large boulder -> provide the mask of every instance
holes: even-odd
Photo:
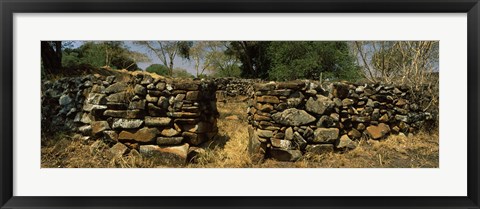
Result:
[[[119,82],[115,83],[109,86],[105,89],[105,92],[109,94],[124,91],[127,89],[128,85],[126,82]]]
[[[377,126],[373,125],[368,126],[366,129],[367,134],[373,139],[377,140],[382,138],[387,134],[390,132],[390,127],[387,125],[383,123],[381,123]]]
[[[107,121],[95,121],[91,123],[92,130],[92,134],[95,135],[100,133],[105,130],[109,130],[110,128],[110,127]]]
[[[124,144],[120,143],[117,143],[109,149],[108,154],[110,158],[117,158],[122,156],[128,149]]]
[[[317,128],[314,132],[314,137],[312,138],[312,142],[315,143],[334,143],[337,139],[339,135],[339,129],[337,128]]]
[[[309,113],[310,112],[321,115],[325,113],[327,111],[334,106],[334,103],[327,97],[321,95],[317,95],[317,98],[315,99],[312,97],[309,98],[306,103],[306,109]]]
[[[152,160],[157,164],[177,166],[182,166],[186,164],[189,146],[186,142],[185,144],[178,146],[171,146],[163,147],[155,145],[141,145],[139,149],[140,153],[144,156]]]
[[[146,96],[145,95],[147,94],[147,90],[144,86],[137,84],[136,86],[135,84],[134,90],[135,94],[140,95]]]
[[[358,139],[361,138],[362,135],[361,132],[356,129],[353,129],[349,131],[348,134],[349,137],[354,139]]]
[[[342,135],[338,141],[337,139],[335,146],[339,149],[355,149],[357,146],[357,142],[351,140],[347,135]]]
[[[279,139],[272,138],[271,140],[270,138],[271,144],[272,146],[277,148],[286,149],[292,149],[292,141]]]
[[[159,132],[158,129],[154,128],[149,128],[145,127],[136,131],[127,131],[125,130],[121,132],[120,133],[118,137],[119,141],[128,140],[126,141],[131,141],[131,140],[143,143],[149,143],[153,142]]]
[[[258,129],[257,128],[256,133],[259,137],[265,138],[269,138],[273,137],[273,132],[269,130],[266,130]]]
[[[271,149],[270,152],[271,157],[277,160],[282,161],[288,161],[292,162],[297,161],[301,156],[302,158],[302,152],[299,150],[291,150],[279,149],[273,148],[275,149]]]
[[[293,108],[292,108],[282,111],[284,112],[279,112],[272,115],[272,119],[276,122],[284,125],[291,126],[298,126],[308,124],[315,121],[317,119],[316,118],[306,112],[306,111]]]

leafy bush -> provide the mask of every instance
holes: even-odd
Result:
[[[322,78],[333,80],[357,80],[360,76],[360,68],[355,65],[354,58],[350,53],[348,46],[346,42],[330,42],[308,41],[289,41],[285,42],[271,42],[267,52],[271,62],[271,68],[268,73],[270,79],[283,81],[287,80],[302,79],[319,79],[322,74]]]
[[[187,69],[175,68],[173,71],[173,77],[184,78],[193,78],[195,77],[186,70]]]
[[[165,66],[160,64],[153,64],[149,66],[146,69],[146,71],[151,73],[155,73],[159,75],[167,75],[169,74],[169,70],[168,67]]]

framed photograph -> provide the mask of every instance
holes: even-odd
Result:
[[[125,0],[75,2],[59,1],[0,1],[2,21],[1,44],[1,125],[0,204],[1,208],[273,208],[479,208],[478,127],[479,0],[413,1],[283,1],[279,0],[222,2],[213,0],[159,1],[138,2]]]

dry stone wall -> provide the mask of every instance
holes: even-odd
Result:
[[[138,73],[133,75],[111,76],[87,76],[79,78],[65,78],[59,81],[46,83],[42,97],[42,125],[48,125],[47,129],[55,127],[66,130],[75,129],[83,135],[99,139],[114,145],[112,149],[123,154],[129,150],[134,150],[163,164],[185,164],[189,153],[195,152],[197,146],[208,140],[212,139],[217,132],[216,121],[218,114],[216,108],[215,85],[212,81],[172,79],[143,73]],[[51,104],[56,100],[56,105]],[[57,120],[48,121],[53,118]]]
[[[354,149],[360,138],[383,139],[390,134],[409,134],[417,131],[434,121],[435,116],[428,112],[422,111],[405,88],[378,84],[362,84],[340,83],[321,84],[314,81],[266,82],[244,79],[227,79],[199,80],[166,78],[145,73],[133,73],[110,76],[90,75],[42,82],[42,135],[48,135],[60,131],[75,131],[81,133],[85,140],[90,139],[106,142],[110,145],[110,151],[116,156],[134,152],[150,157],[160,164],[184,164],[202,150],[200,146],[207,141],[213,139],[218,130],[216,124],[218,116],[215,102],[223,100],[219,96],[219,92],[223,92],[227,97],[248,96],[249,100],[248,116],[249,128],[248,150],[254,162],[259,162],[266,158],[272,158],[284,161],[295,161],[307,153],[317,154]]]
[[[259,79],[243,79],[227,77],[225,78],[215,78],[214,81],[217,86],[217,101],[220,102],[227,102],[227,100],[236,100],[240,96],[244,97],[248,99],[249,96],[253,91],[252,85],[256,83],[263,82]]]
[[[360,84],[332,83],[322,87],[319,82],[307,81],[276,82],[253,84],[254,90],[248,111],[249,127],[249,152],[253,161],[262,161],[266,156],[283,161],[296,161],[306,153],[318,154],[340,150],[354,149],[358,144],[358,140],[363,137],[379,140],[390,134],[407,134],[415,132],[434,119],[430,113],[422,111],[414,101],[408,101],[409,94],[406,88],[376,84]]]

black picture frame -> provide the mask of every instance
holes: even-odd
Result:
[[[0,133],[1,137],[0,150],[1,159],[0,168],[0,208],[188,208],[327,208],[479,208],[479,154],[480,149],[478,141],[480,128],[478,124],[479,114],[479,63],[480,57],[479,48],[479,21],[480,5],[478,0],[411,0],[407,1],[391,0],[339,0],[335,1],[327,0],[233,0],[229,1],[215,0],[98,0],[74,1],[42,0],[0,0],[1,18],[1,53],[0,116],[1,120]],[[88,13],[198,13],[202,12],[225,13],[256,13],[260,12],[273,13],[284,12],[309,13],[468,13],[468,154],[468,195],[464,197],[351,197],[29,197],[13,196],[13,125],[13,110],[15,106],[13,99],[13,22],[13,13]]]

